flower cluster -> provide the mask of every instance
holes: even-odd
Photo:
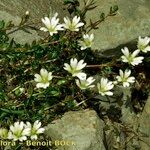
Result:
[[[45,32],[49,32],[50,35],[53,36],[53,34],[59,33],[57,32],[60,31],[65,30],[65,29],[70,31],[75,32],[79,31],[79,28],[83,26],[85,24],[82,22],[80,22],[80,17],[76,16],[71,20],[67,17],[64,17],[64,23],[62,24],[59,23],[59,18],[57,18],[58,14],[59,13],[55,13],[54,16],[49,18],[47,17],[42,18],[42,21],[45,26],[46,27],[41,27],[40,30]],[[93,34],[89,35],[87,34],[83,34],[83,41],[79,41],[79,45],[81,46],[81,50],[84,50],[91,47],[93,43],[94,37],[94,35]]]
[[[20,123],[19,121],[14,123],[14,125],[10,125],[10,129],[9,130],[4,128],[1,128],[0,131],[0,139],[8,139],[16,141],[22,141],[20,142],[27,140],[27,137],[30,137],[32,141],[33,140],[37,140],[39,134],[44,133],[45,129],[41,127],[41,121],[40,123],[38,119],[37,122],[36,120],[32,126],[31,123],[27,122],[26,124],[23,122],[21,121]]]
[[[86,89],[94,87],[94,85],[90,85],[96,80],[92,77],[89,77],[88,79],[86,73],[82,72],[82,70],[86,65],[86,63],[84,63],[84,60],[80,60],[78,63],[78,60],[76,58],[72,58],[70,61],[70,64],[64,63],[64,69],[70,73],[71,73],[73,77],[77,77],[80,79],[76,79],[76,83],[79,88],[83,90]]]
[[[148,37],[144,37],[146,38],[139,37],[137,47],[138,49],[133,52],[134,53],[129,52],[129,50],[126,46],[125,48],[121,50],[124,55],[121,57],[122,61],[126,63],[131,64],[133,66],[140,64],[144,58],[145,57],[140,56],[136,56],[141,52],[148,53],[146,52],[150,51],[150,46],[148,45],[150,41],[150,38]]]
[[[137,55],[141,52],[148,53],[146,52],[150,51],[150,46],[148,45],[150,41],[150,38],[148,37],[144,37],[146,38],[139,37],[138,40],[137,48],[139,48],[132,53],[128,51],[130,50],[126,47],[123,49],[121,49],[121,50],[124,55],[122,57],[121,55],[122,62],[128,63],[130,65],[134,66],[138,65],[143,62],[144,57],[143,56],[139,56]],[[130,77],[131,73],[131,70],[127,70],[127,68],[124,73],[122,70],[119,70],[119,73],[120,75],[116,77],[118,83],[123,83],[121,84],[125,87],[129,87],[131,83],[134,83],[135,81],[135,77]]]
[[[78,61],[75,57],[73,60],[73,57],[70,61],[70,65],[66,63],[63,65],[65,66],[64,69],[68,71],[68,72],[72,74],[73,77],[76,77],[80,78],[75,80],[78,87],[82,90],[83,90],[95,87],[95,85],[93,85],[93,82],[96,80],[92,77],[88,77],[87,79],[87,74],[83,73],[81,69],[83,69],[86,65],[87,64],[82,62],[84,62],[84,60],[80,60],[78,63]],[[113,83],[108,81],[109,80],[105,78],[101,78],[101,79],[100,83],[97,83],[97,87],[98,91],[102,96],[107,95],[113,95],[113,94],[110,90],[114,87]]]
[[[131,70],[127,69],[123,72],[120,68],[119,73],[120,74],[116,76],[116,80],[114,81],[110,81],[106,78],[103,78],[103,76],[98,84],[97,82],[97,89],[100,95],[101,94],[102,96],[106,95],[110,96],[113,95],[113,92],[111,91],[116,84],[120,84],[124,87],[129,87],[130,85],[131,84],[135,82],[135,77],[131,76]],[[88,79],[86,74],[84,75],[81,70],[82,69],[86,66],[85,63],[83,65],[84,60],[82,60],[78,62],[76,58],[75,59],[71,59],[70,64],[70,65],[65,63],[64,65],[66,66],[63,68],[72,74],[72,76],[76,76],[80,79],[76,79],[76,83],[78,87],[82,89],[86,89],[95,87],[95,85],[92,85],[95,80],[93,77],[89,77]],[[130,64],[134,66],[140,64],[144,58],[145,57],[140,56],[136,56],[140,53],[140,51],[145,53],[149,51],[150,46],[148,45],[150,41],[150,38],[147,37],[143,38],[139,37],[138,45],[136,46],[139,48],[132,53],[128,51],[130,50],[126,47],[123,49],[121,49],[124,55],[122,56],[121,57],[122,61],[126,63]],[[84,40],[85,42],[88,38],[87,44],[83,41],[79,43],[82,45],[82,50],[86,47],[92,43],[90,43],[93,39],[94,37],[91,33],[91,36],[85,35],[84,36]],[[82,78],[81,76],[82,73]]]
[[[87,65],[84,61],[83,59],[82,59],[78,61],[77,58],[71,58],[70,60],[70,64],[66,63],[64,63],[64,70],[68,71],[72,76],[72,77],[76,77],[79,78],[75,80],[77,86],[82,90],[83,90],[95,87],[94,83],[95,79],[92,77],[87,77],[87,74],[82,71],[86,66]],[[80,17],[75,16],[72,20],[67,17],[64,17],[64,22],[63,24],[59,24],[59,19],[57,19],[57,12],[53,17],[49,18],[45,17],[46,18],[41,20],[45,25],[47,27],[42,27],[41,30],[50,32],[50,35],[52,35],[58,31],[58,30],[62,30],[66,29],[75,32],[79,31],[79,28],[83,26],[85,24],[84,23],[80,21]],[[131,76],[131,70],[127,69],[124,71],[120,69],[119,71],[119,75],[116,76],[115,81],[110,81],[106,78],[102,77],[99,83],[97,83],[97,89],[99,93],[103,96],[105,95],[109,95],[109,96],[113,95],[113,92],[111,91],[116,84],[120,84],[124,87],[128,87],[133,83],[135,82],[135,77]],[[146,52],[150,51],[150,45],[149,47],[150,38],[148,37],[144,37],[146,38],[139,37],[137,45],[137,50],[133,51],[135,52],[130,52],[128,48],[126,47],[122,48],[121,50],[123,54],[121,57],[122,62],[127,63],[130,65],[134,66],[138,65],[143,62],[144,57],[143,56],[139,56],[137,55],[141,52],[148,53]],[[47,88],[49,85],[49,81],[52,80],[52,72],[48,73],[46,70],[42,69],[41,68],[40,75],[36,74],[35,77],[35,81],[38,82],[37,87],[38,88],[42,88],[40,87]],[[78,41],[81,50],[84,50],[91,47],[93,43],[94,37],[94,35],[83,34],[83,36],[82,40]]]
[[[95,87],[96,86],[92,83],[96,80],[92,77],[88,77],[87,79],[87,74],[82,71],[82,69],[86,67],[87,64],[82,60],[78,61],[77,58],[71,58],[70,60],[70,64],[66,63],[64,63],[64,69],[70,73],[74,77],[79,77],[75,81],[78,87],[82,90],[83,90]],[[135,77],[131,76],[131,70],[126,69],[124,72],[120,69],[119,71],[119,75],[117,76],[116,77],[116,81],[113,82],[108,80],[107,78],[101,78],[100,82],[98,84],[97,82],[97,87],[99,94],[103,95],[101,96],[108,95],[110,96],[113,95],[113,92],[109,91],[113,89],[114,85],[122,83],[121,84],[125,87],[129,87],[130,85],[131,84],[135,82]],[[126,63],[130,64],[134,66],[140,64],[144,58],[143,56],[137,57],[137,56],[140,51],[139,49],[134,51],[133,53],[130,53],[128,48],[126,46],[122,51],[124,55],[122,56],[121,57],[122,61]],[[42,69],[41,68],[40,75],[36,74],[35,75],[35,81],[40,83],[37,84],[38,89],[40,87],[41,87],[45,88],[49,86],[49,82],[52,78],[52,73],[50,72],[49,74],[46,70]],[[147,41],[148,41],[148,38],[143,38]],[[141,37],[139,37],[139,40],[141,41]],[[145,41],[142,41],[143,44],[144,42]],[[140,42],[138,42],[138,46],[139,44]],[[148,45],[145,46],[149,47]],[[147,43],[147,42],[144,43],[148,44]],[[91,39],[91,36],[90,37]],[[92,37],[93,39],[93,36]]]
[[[95,85],[93,85],[93,82],[96,80],[92,77],[88,77],[87,79],[87,74],[83,73],[82,70],[86,65],[86,63],[84,63],[84,60],[80,60],[78,63],[78,60],[76,58],[73,58],[70,60],[70,64],[65,63],[64,66],[65,66],[64,69],[68,71],[68,72],[72,74],[73,77],[77,77],[80,78],[75,80],[78,87],[82,90],[83,90],[95,87]],[[113,94],[110,90],[114,87],[113,83],[106,78],[101,78],[101,79],[100,83],[97,83],[97,87],[98,91],[102,96],[107,95],[113,95]]]
[[[44,20],[42,17],[42,22],[44,23],[45,27],[42,27],[39,29],[45,32],[49,32],[51,36],[56,33],[58,33],[59,30],[62,30],[67,29],[71,31],[79,31],[79,28],[83,26],[85,24],[82,22],[80,22],[80,17],[75,16],[71,21],[68,17],[64,17],[64,23],[62,24],[59,23],[59,18],[57,18],[58,14],[59,13],[55,13],[53,17],[47,18],[49,17],[45,17]]]

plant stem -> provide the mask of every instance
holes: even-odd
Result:
[[[107,64],[94,65],[88,65],[85,67],[90,68],[99,68],[108,67],[115,66],[119,67],[123,65],[120,64],[110,63],[105,63]]]

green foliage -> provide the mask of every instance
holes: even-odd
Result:
[[[79,46],[77,42],[81,37],[81,33],[77,34],[75,33],[73,34],[55,35],[53,37],[49,37],[48,40],[42,40],[37,42],[33,42],[31,45],[27,44],[24,45],[18,44],[12,39],[9,39],[6,33],[8,29],[5,25],[4,21],[1,21],[0,26],[0,34],[1,38],[0,43],[0,75],[1,73],[0,82],[0,120],[1,124],[7,124],[7,122],[13,122],[18,120],[29,121],[41,120],[45,125],[56,117],[61,114],[65,111],[72,110],[75,105],[73,97],[77,97],[77,94],[83,95],[78,87],[73,83],[74,81],[63,68],[64,62],[69,62],[71,57],[75,57],[79,59],[85,58],[85,61],[90,55],[90,58],[94,57],[91,51],[84,51],[81,56],[79,53]],[[39,72],[41,68],[45,68],[49,71],[52,71],[56,78],[54,78],[50,85],[46,90],[42,89],[35,89],[34,75]],[[20,24],[24,27],[25,22]],[[18,29],[24,29],[19,26]],[[69,99],[66,97],[72,97]],[[23,89],[22,91],[19,89]]]
[[[122,97],[124,94],[117,89],[113,90],[114,94],[112,98],[100,96],[95,89],[86,91],[79,88],[75,83],[74,79],[67,71],[63,69],[65,63],[69,63],[71,58],[77,58],[78,60],[85,59],[83,60],[89,64],[85,70],[88,75],[97,76],[99,77],[104,76],[110,79],[114,79],[120,68],[120,67],[125,68],[126,66],[119,61],[119,66],[115,60],[110,61],[108,59],[104,65],[104,61],[95,56],[91,50],[91,48],[81,51],[78,41],[82,39],[82,34],[88,33],[93,29],[97,29],[99,24],[107,18],[107,17],[116,15],[119,6],[112,6],[108,14],[101,13],[99,20],[94,22],[90,19],[90,24],[82,28],[80,32],[75,32],[63,31],[58,34],[51,36],[39,41],[34,41],[31,45],[27,44],[23,45],[16,43],[14,39],[10,39],[8,35],[18,30],[22,30],[29,33],[28,29],[37,29],[33,26],[29,26],[27,23],[29,16],[24,16],[18,26],[14,26],[10,21],[7,25],[4,21],[0,21],[0,98],[0,124],[6,127],[12,123],[18,120],[33,122],[39,119],[45,125],[46,125],[66,112],[70,110],[75,110],[92,107],[93,109],[97,110],[103,119],[106,117],[115,122],[121,122],[122,110],[124,105]],[[84,0],[84,9],[82,10],[78,9],[79,3],[77,0],[64,0],[64,2],[68,7],[69,14],[79,15],[84,23],[85,21],[85,14],[90,10],[96,8],[95,1],[93,0],[86,2]],[[45,68],[48,72],[52,72],[54,76],[53,80],[50,82],[50,86],[46,89],[38,89],[34,80],[34,75],[38,73],[41,68]],[[142,69],[137,67],[137,70],[133,72],[135,76],[139,77],[139,84],[140,86],[139,91],[143,94],[149,87],[148,83],[143,83],[144,79],[138,76]],[[119,127],[110,129],[108,125],[108,130],[112,130],[113,134],[117,136],[122,132]],[[135,102],[130,102],[130,106],[134,107],[137,103],[143,107],[143,102],[139,103],[134,101]],[[143,73],[147,75],[146,69],[143,66]],[[149,62],[149,57],[147,57],[145,63]],[[140,90],[141,86],[144,91]],[[96,81],[100,81],[98,78]]]

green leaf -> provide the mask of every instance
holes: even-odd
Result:
[[[105,19],[105,13],[101,13],[100,18],[103,22]]]
[[[22,110],[12,110],[1,108],[0,109],[0,110],[6,113],[17,114],[24,114],[24,111]]]
[[[1,22],[0,20],[0,29],[3,29],[5,25],[5,23],[3,19]]]
[[[112,6],[114,7],[110,7],[110,15],[116,15],[116,13],[118,10],[119,9],[117,5]]]
[[[54,51],[52,54],[52,59],[56,59],[59,55],[57,51]]]
[[[57,83],[57,85],[61,85],[66,83],[68,81],[66,80],[59,80]]]
[[[73,2],[73,0],[64,0],[64,4],[74,3]]]
[[[79,2],[76,0],[64,0],[64,4],[66,5],[67,4],[71,4],[69,3],[73,4]]]
[[[55,90],[51,91],[50,90],[50,94],[52,94],[54,96],[59,96],[60,94],[60,92]]]
[[[0,119],[3,119],[6,115],[7,117],[7,113],[3,112],[0,116]]]

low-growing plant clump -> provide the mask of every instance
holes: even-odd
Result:
[[[17,43],[12,39],[7,36],[12,33],[14,28],[18,30],[23,30],[28,32],[28,28],[36,29],[28,25],[29,11],[24,15],[21,22],[16,28],[11,22],[7,23],[0,21],[0,96],[0,123],[1,127],[0,132],[0,138],[10,140],[21,142],[25,141],[29,138],[32,140],[36,140],[42,138],[38,135],[44,132],[44,127],[52,121],[60,117],[66,112],[72,110],[72,111],[89,108],[95,109],[99,114],[102,119],[108,118],[113,121],[120,123],[121,109],[124,104],[118,97],[117,88],[123,87],[126,88],[130,87],[132,91],[141,91],[142,95],[147,95],[149,87],[149,74],[146,69],[146,65],[149,61],[149,57],[150,45],[149,47],[150,38],[138,36],[137,49],[133,50],[130,50],[126,47],[122,47],[120,56],[110,60],[98,58],[91,49],[94,39],[94,35],[91,31],[97,28],[100,23],[110,16],[115,16],[118,9],[117,6],[111,7],[108,15],[102,14],[100,16],[100,20],[93,22],[91,21],[89,25],[86,24],[85,19],[86,12],[96,7],[93,0],[86,2],[83,10],[78,10],[78,2],[74,1],[65,1],[65,3],[68,7],[71,14],[72,18],[64,17],[64,23],[60,22],[58,13],[54,13],[49,16],[42,18],[43,27],[40,28],[41,32],[45,32],[46,37],[38,41],[34,41],[31,45],[27,44],[23,45]],[[130,103],[134,108],[135,113],[141,112],[146,101],[131,101]],[[116,108],[111,110],[111,104],[117,104]],[[16,149],[20,149],[23,147],[17,145]],[[105,107],[104,103],[106,103],[108,107]],[[114,111],[118,114],[113,115]]]

